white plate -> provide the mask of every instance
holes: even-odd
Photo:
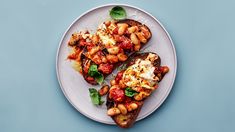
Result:
[[[57,60],[56,64],[57,76],[62,90],[64,94],[70,103],[81,113],[89,118],[102,123],[110,124],[114,124],[110,117],[106,115],[106,108],[105,104],[98,107],[93,105],[90,100],[88,88],[93,87],[84,80],[82,76],[71,67],[71,62],[66,59],[68,54],[70,50],[67,44],[70,37],[74,32],[86,29],[95,31],[99,24],[110,18],[109,13],[110,9],[117,4],[109,4],[92,9],[82,15],[75,20],[68,29],[63,36],[59,46],[56,60]],[[176,54],[174,46],[172,40],[167,32],[157,19],[145,11],[135,7],[127,5],[118,4],[126,10],[127,14],[127,18],[133,19],[145,24],[149,27],[152,33],[152,37],[148,43],[145,51],[151,51],[156,53],[160,56],[162,61],[162,65],[167,65],[170,69],[170,71],[164,78],[161,82],[158,89],[146,100],[144,105],[137,119],[137,121],[142,119],[146,117],[156,110],[163,102],[166,98],[171,90],[175,79],[177,66]],[[100,87],[95,87],[97,89]]]

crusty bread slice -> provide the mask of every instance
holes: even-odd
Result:
[[[117,125],[123,128],[128,128],[132,126],[135,122],[144,103],[144,100],[140,101],[138,101],[132,100],[139,105],[137,109],[127,113],[126,115],[120,114],[116,115],[111,117],[115,122]],[[130,56],[126,62],[126,66],[128,67],[132,65],[133,65],[137,58],[138,59],[143,59],[147,58],[147,57],[151,52],[148,52],[144,53],[137,53]],[[109,95],[107,95],[107,100],[106,105],[108,110],[109,109],[115,107],[115,103],[111,98],[110,100]],[[159,56],[158,57],[153,63],[153,64],[155,67],[159,67],[161,63],[161,60]],[[157,54],[155,53],[153,53],[153,54]]]
[[[137,102],[139,107],[137,109],[127,113],[126,115],[121,114],[117,115],[111,117],[118,126],[122,128],[128,128],[132,126],[135,122],[143,105],[143,101],[139,101],[141,102]],[[109,97],[108,95],[107,97],[107,101],[106,103],[107,109],[114,107],[114,103]]]
[[[95,63],[90,60],[92,59],[87,58],[84,54],[88,51],[85,49],[87,48],[83,49],[81,57],[81,59],[80,59],[82,63],[82,73],[85,80],[89,83],[93,85],[97,85],[98,83],[94,80],[89,80],[88,77],[87,73],[84,72],[84,67],[86,66],[87,62],[88,61],[89,61],[94,64]],[[145,25],[137,21],[130,19],[125,19],[117,22],[118,23],[125,23],[129,25],[129,26],[133,26],[144,27],[148,29],[150,33],[151,36],[151,30]],[[114,69],[122,64],[124,62],[119,62],[114,64],[114,68],[112,69]],[[135,52],[133,51],[130,52],[126,55],[130,55],[129,56]],[[147,44],[141,44],[141,48],[144,47],[142,46]],[[105,54],[106,54],[105,51],[106,50],[101,51]],[[151,37],[150,35],[150,38],[147,39],[147,41],[149,41]],[[105,77],[109,75],[103,75]]]

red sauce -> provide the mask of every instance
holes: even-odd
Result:
[[[114,88],[110,90],[110,95],[115,102],[121,102],[125,100],[125,95],[123,90],[119,88]]]
[[[108,63],[103,64],[103,63],[99,65],[98,70],[105,74],[110,74],[111,73],[113,69],[113,65]]]
[[[122,78],[124,71],[125,70],[118,72],[116,78],[115,76],[115,80],[118,84],[119,82]]]

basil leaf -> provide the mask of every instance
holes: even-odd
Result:
[[[98,84],[99,83],[101,85],[103,83],[104,79],[103,75],[98,71],[97,65],[93,64],[92,64],[89,69],[88,71],[88,75],[92,77],[94,77]]]
[[[125,19],[126,17],[126,13],[125,9],[119,6],[116,6],[112,8],[110,12],[110,15],[113,19],[118,20]]]
[[[97,82],[98,83],[101,85],[102,84],[104,80],[104,76],[101,74],[100,74],[96,76],[95,79]]]
[[[138,93],[139,92],[137,92],[129,87],[128,86],[125,90],[125,95],[129,97],[132,97]]]
[[[105,102],[101,100],[101,97],[96,89],[92,88],[89,88],[90,96],[91,100],[94,105],[101,105]]]
[[[98,72],[97,65],[93,64],[94,65],[91,65],[88,71],[88,75],[93,77],[94,76],[97,74],[98,74]]]

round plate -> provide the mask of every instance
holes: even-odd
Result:
[[[70,103],[81,113],[89,118],[102,123],[111,124],[115,124],[112,120],[106,113],[107,112],[106,108],[105,103],[101,106],[97,106],[93,105],[90,99],[89,94],[88,88],[93,87],[98,89],[100,86],[93,86],[89,84],[83,79],[82,75],[75,71],[71,66],[71,62],[66,59],[71,49],[66,45],[72,33],[86,29],[92,31],[96,31],[99,24],[110,18],[109,13],[112,7],[116,6],[116,4],[109,4],[92,9],[82,15],[75,20],[68,29],[63,36],[58,49],[56,66],[57,74],[58,79],[62,90],[64,94]],[[142,119],[146,117],[156,110],[163,102],[166,98],[171,90],[175,79],[177,66],[176,54],[174,46],[172,41],[169,35],[165,29],[156,18],[141,9],[129,5],[117,4],[123,7],[127,13],[127,18],[136,20],[142,23],[147,25],[150,29],[152,33],[152,37],[145,47],[144,51],[149,51],[157,53],[161,57],[162,65],[166,65],[170,68],[170,72],[165,75],[164,79],[160,83],[159,88],[146,100],[142,109],[138,116],[137,121]],[[104,101],[106,97],[102,97]]]

